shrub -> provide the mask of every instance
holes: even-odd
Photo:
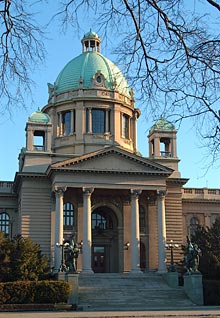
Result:
[[[25,238],[18,236],[12,241],[11,241],[3,236],[3,233],[0,233],[0,265],[1,269],[0,274],[0,281],[9,282],[7,281],[28,280],[36,280],[45,278],[49,271],[48,265],[48,261],[47,257],[41,254],[40,245],[35,243],[29,238]]]
[[[63,281],[39,281],[36,285],[33,281],[32,284],[35,285],[34,297],[34,302],[37,303],[62,303],[67,302],[70,291],[70,286],[67,282]]]
[[[216,280],[204,280],[203,282],[204,300],[204,305],[220,305],[220,281]]]
[[[51,304],[59,303],[63,303],[67,302],[69,296],[70,290],[70,286],[68,282],[62,281],[15,281],[17,282],[0,283],[0,304],[17,304],[40,303],[53,303]]]

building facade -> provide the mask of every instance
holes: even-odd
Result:
[[[188,179],[182,178],[178,168],[176,131],[175,126],[162,118],[153,125],[148,134],[149,157],[144,157],[139,154],[137,147],[137,121],[141,113],[135,106],[134,95],[125,78],[117,66],[100,53],[101,40],[96,33],[91,30],[82,38],[82,53],[70,61],[59,74],[54,84],[48,84],[49,97],[47,105],[33,113],[28,119],[26,126],[26,145],[19,154],[19,169],[13,182],[0,181],[0,230],[11,238],[18,233],[40,244],[43,253],[48,255],[54,271],[58,271],[61,263],[62,253],[60,246],[67,240],[73,239],[82,245],[82,253],[78,260],[78,270],[85,273],[104,272],[114,273],[121,272],[141,273],[141,271],[151,271],[166,272],[169,261],[169,253],[166,249],[166,243],[171,240],[180,245],[186,240],[186,235],[191,235],[197,224],[210,226],[220,214],[220,189],[190,189],[185,187]],[[174,256],[176,261],[182,258],[180,249],[176,249]]]

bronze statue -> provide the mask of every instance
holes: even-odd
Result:
[[[70,273],[76,273],[77,271],[77,261],[79,254],[79,249],[77,245],[77,243],[76,245],[72,239],[71,242],[68,247],[67,252],[66,265]]]
[[[199,261],[199,257],[201,253],[201,251],[197,244],[193,244],[187,235],[187,249],[185,257],[185,263],[187,270],[188,273],[196,273],[200,272],[198,271]]]

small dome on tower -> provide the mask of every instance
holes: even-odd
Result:
[[[168,131],[167,130],[171,131],[175,130],[175,126],[170,122],[163,118],[159,118],[161,119],[157,120],[155,124],[151,127],[150,132],[154,131],[155,130],[164,130]]]
[[[30,115],[29,120],[31,122],[46,123],[47,123],[51,120],[50,119],[49,115],[46,114],[41,111],[39,107],[38,110]]]
[[[99,37],[96,32],[94,32],[90,27],[90,31],[85,34],[83,38],[83,39],[88,38],[99,38]]]

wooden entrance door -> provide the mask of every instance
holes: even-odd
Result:
[[[92,268],[95,274],[96,273],[104,273],[106,271],[105,260],[106,262],[105,247],[103,246],[93,246],[92,253]]]

